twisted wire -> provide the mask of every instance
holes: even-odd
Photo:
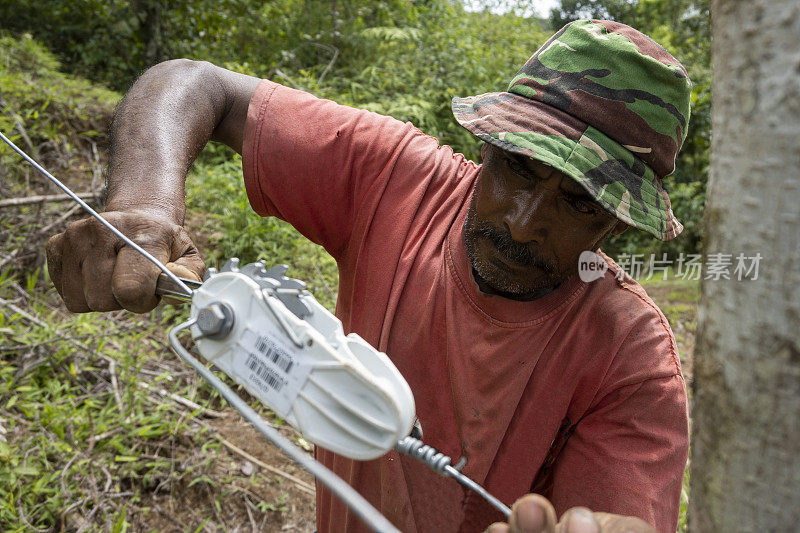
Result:
[[[418,460],[426,464],[437,473],[444,477],[451,477],[464,486],[474,491],[480,495],[489,503],[507,517],[511,514],[511,509],[474,481],[459,471],[465,464],[464,457],[455,467],[451,465],[451,458],[434,448],[411,436],[407,436],[395,445],[395,450]]]
[[[437,473],[444,477],[448,477],[448,473],[444,469],[451,464],[451,458],[434,448],[411,436],[408,436],[398,442],[395,449],[400,452],[421,461],[426,464]]]

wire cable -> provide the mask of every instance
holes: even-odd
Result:
[[[400,533],[390,522],[354,489],[326,467],[294,446],[271,426],[211,371],[190,354],[180,343],[177,337],[179,333],[195,324],[197,319],[191,319],[170,329],[168,334],[171,346],[176,353],[205,379],[263,435],[302,467],[308,471],[340,498],[368,525],[376,532]],[[394,449],[421,461],[444,477],[452,477],[461,484],[478,493],[508,518],[512,510],[474,481],[460,472],[458,468],[451,466],[451,459],[434,448],[425,444],[420,440],[409,436],[398,442]],[[154,264],[181,290],[190,298],[194,292],[184,281],[148,252],[126,236],[54,176],[0,132],[0,138],[35,168],[68,195],[92,216],[128,245]]]
[[[154,264],[168,276],[181,290],[185,291],[187,295],[191,296],[193,292],[178,276],[173,273],[157,259],[126,236],[103,217],[65,185],[17,146],[0,131],[0,138],[27,161],[36,169],[50,180],[74,200],[85,210],[111,231],[118,237]]]
[[[179,333],[195,324],[196,319],[191,319],[186,322],[172,328],[168,334],[171,346],[176,353],[205,379],[262,434],[302,467],[308,471],[340,498],[368,525],[375,531],[381,533],[401,533],[361,495],[330,470],[294,446],[266,422],[222,381],[188,352],[180,343],[177,337]],[[118,237],[158,267],[181,290],[191,297],[194,291],[180,278],[153,256],[122,233],[65,185],[0,132],[0,138],[21,156],[74,200],[85,210]]]

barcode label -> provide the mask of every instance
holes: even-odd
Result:
[[[249,392],[282,417],[286,417],[290,412],[297,396],[304,385],[313,366],[309,357],[303,352],[307,349],[294,346],[282,331],[278,330],[265,319],[256,330],[249,329],[243,333],[238,341],[237,357],[232,360],[232,369],[238,382],[245,386]]]
[[[280,391],[285,383],[282,377],[280,376],[274,371],[266,366],[256,358],[255,354],[250,354],[245,365],[270,387],[276,391]]]
[[[256,347],[259,352],[271,360],[276,365],[288,374],[291,370],[294,364],[293,358],[289,354],[282,350],[267,338],[264,336],[259,336],[256,342]]]

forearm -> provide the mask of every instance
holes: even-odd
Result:
[[[144,73],[125,96],[116,113],[111,128],[111,151],[108,172],[108,195],[107,210],[143,211],[168,217],[178,224],[182,224],[185,210],[185,177],[190,166],[209,139],[220,140],[240,151],[246,104],[243,112],[231,86],[244,85],[254,87],[258,80],[221,69],[208,63],[185,60],[173,60],[156,65]]]
[[[219,140],[240,152],[249,101],[260,80],[205,63],[178,60],[161,63],[147,71],[132,87],[117,110],[111,129],[111,154],[108,172],[108,200],[104,217],[121,231],[178,275],[200,280],[204,271],[204,265],[197,249],[182,226],[185,209],[184,196],[185,177],[189,167],[209,139]],[[52,237],[47,244],[48,270],[55,286],[70,312],[107,311],[123,308],[143,313],[154,308],[160,299],[154,294],[159,269],[92,218],[71,223],[65,232]]]

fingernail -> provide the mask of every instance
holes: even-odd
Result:
[[[591,512],[585,509],[578,508],[573,510],[570,514],[568,525],[568,533],[599,533],[599,527]]]
[[[518,503],[516,507],[516,524],[517,528],[523,531],[538,531],[544,528],[546,524],[546,516],[545,511],[538,503],[530,501],[524,501]]]

